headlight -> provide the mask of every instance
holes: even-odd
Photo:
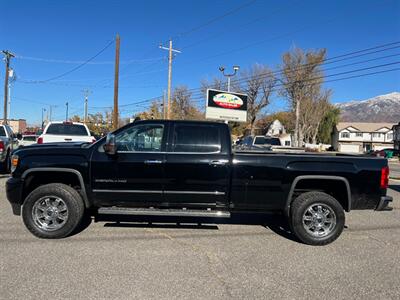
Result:
[[[11,173],[13,173],[17,167],[19,162],[19,158],[18,155],[13,155],[11,158]]]

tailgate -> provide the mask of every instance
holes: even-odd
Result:
[[[93,140],[93,138],[89,136],[67,136],[55,135],[47,134],[42,136],[43,138],[43,143],[62,142],[92,142]]]

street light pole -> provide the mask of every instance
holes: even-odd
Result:
[[[2,51],[5,56],[5,60],[6,66],[5,75],[4,94],[4,107],[3,124],[7,124],[7,106],[9,84],[8,82],[9,78],[9,72],[10,62],[11,58],[15,57],[14,54],[13,54],[7,50],[4,50]]]
[[[68,120],[68,112],[69,104],[70,103],[66,102],[66,123]]]
[[[226,74],[225,71],[225,67],[221,66],[219,69],[226,78],[227,76],[227,88],[228,92],[230,92],[231,82],[231,77],[235,76],[240,68],[240,67],[236,65],[237,66],[233,66],[234,73]]]

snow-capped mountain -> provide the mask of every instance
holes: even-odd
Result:
[[[395,123],[400,122],[400,92],[393,92],[393,93],[382,95],[369,99],[361,101],[352,101],[344,103],[336,104],[341,110],[341,121],[344,122],[391,122]]]

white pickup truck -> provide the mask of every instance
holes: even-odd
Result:
[[[45,128],[42,134],[37,140],[38,144],[50,143],[67,142],[87,142],[92,143],[96,141],[94,137],[91,135],[89,130],[85,124],[73,122],[50,122]]]

